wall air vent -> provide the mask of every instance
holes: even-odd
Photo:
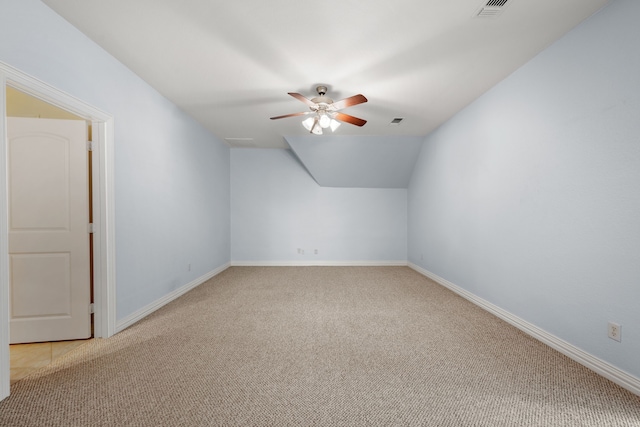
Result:
[[[493,18],[499,16],[507,5],[510,0],[489,0],[477,11],[476,16],[481,17]]]
[[[399,117],[395,117],[397,118],[393,118],[389,125],[399,125],[404,119],[405,118]]]

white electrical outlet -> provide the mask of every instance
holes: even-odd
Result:
[[[315,249],[314,252],[315,255],[319,254],[318,253],[318,249]]]
[[[608,337],[616,341],[621,342],[621,325],[618,324],[613,322],[609,322],[608,325]]]
[[[304,249],[300,248],[298,248],[297,251],[297,253],[303,255],[304,253]]]

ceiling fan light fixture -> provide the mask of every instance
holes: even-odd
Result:
[[[340,126],[341,122],[347,123],[361,127],[366,124],[366,120],[361,119],[341,112],[339,110],[364,103],[369,100],[361,94],[355,95],[335,102],[330,98],[325,96],[327,89],[324,85],[316,88],[319,96],[314,98],[310,99],[298,93],[290,92],[288,94],[307,105],[311,111],[293,113],[272,117],[271,120],[280,119],[313,114],[302,121],[303,127],[311,133],[318,135],[323,135],[323,129],[330,128],[333,133]]]
[[[306,119],[302,121],[302,125],[309,131],[312,131],[316,117],[311,116]]]
[[[327,114],[323,112],[324,113],[318,113],[319,119],[318,118],[319,124],[320,126],[325,129],[329,127],[331,124],[331,120],[332,120]]]
[[[314,124],[312,128],[311,129],[311,133],[315,134],[316,135],[322,135],[323,133],[322,127],[320,126],[318,118],[316,117],[314,121]]]
[[[302,121],[302,125],[311,133],[318,135],[322,135],[322,127],[320,126],[318,116],[312,116]]]

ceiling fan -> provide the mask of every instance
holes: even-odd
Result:
[[[339,112],[339,110],[352,106],[367,102],[367,98],[360,94],[349,97],[335,102],[330,98],[326,96],[327,90],[327,86],[318,86],[316,90],[319,96],[309,99],[298,93],[287,93],[291,96],[299,100],[308,106],[311,111],[288,114],[270,118],[272,120],[314,114],[302,122],[303,126],[313,134],[321,135],[324,129],[329,128],[334,132],[342,121],[348,123],[362,127],[367,122],[365,120]]]

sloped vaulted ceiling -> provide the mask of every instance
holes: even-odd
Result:
[[[424,137],[408,136],[324,136],[320,139],[314,135],[307,136],[290,136],[285,138],[296,155],[319,185],[329,187],[384,188],[407,188],[413,168],[421,148]]]
[[[197,0],[42,0],[48,5],[126,65],[161,93],[194,117],[221,139],[232,138],[257,148],[286,148],[285,135],[302,136],[307,134],[298,117],[272,121],[270,117],[308,110],[305,105],[286,94],[293,91],[312,98],[318,84],[328,85],[328,96],[336,100],[361,93],[369,99],[368,103],[347,109],[346,113],[368,120],[364,128],[343,124],[336,134],[356,136],[372,135],[392,137],[418,135],[425,136],[580,22],[606,4],[607,0],[448,0],[327,0],[320,2],[305,0],[253,0],[231,1]],[[487,4],[504,4],[500,14],[490,10],[479,16]],[[406,118],[400,126],[388,126],[394,117]]]

